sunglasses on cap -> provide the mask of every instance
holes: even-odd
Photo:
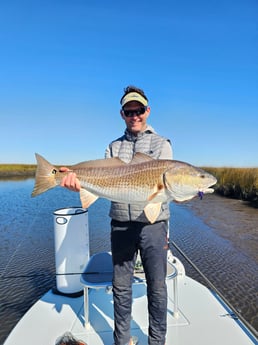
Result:
[[[148,107],[142,107],[137,109],[131,110],[122,110],[125,117],[133,117],[134,115],[139,116],[144,114],[147,108]]]

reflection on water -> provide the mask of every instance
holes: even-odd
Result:
[[[0,338],[1,344],[16,323],[35,301],[39,299],[44,293],[55,285],[55,260],[54,249],[53,212],[57,209],[65,207],[80,206],[79,196],[60,187],[49,191],[35,198],[30,197],[34,182],[33,178],[21,181],[0,181],[0,306],[0,317],[1,321]],[[201,201],[197,199],[185,204],[171,204],[170,237],[187,255],[212,282],[255,328],[258,328],[256,300],[257,274],[257,234],[258,212],[236,201],[210,195]],[[101,199],[91,206],[89,210],[90,240],[91,253],[103,250],[110,250],[109,229],[110,220],[108,216],[109,201]],[[196,273],[186,264],[187,274],[197,278]]]

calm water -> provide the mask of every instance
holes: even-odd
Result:
[[[257,231],[258,223],[258,210],[249,207],[239,201],[219,197],[215,195],[208,195],[201,201],[197,199],[185,204],[171,204],[170,237],[224,295],[230,302],[254,328],[258,329],[257,311],[258,259]],[[0,335],[0,345],[4,341],[8,334],[16,323],[29,308],[36,301],[47,291],[55,285],[55,269],[53,211],[60,208],[80,205],[78,194],[70,192],[61,188],[57,188],[35,198],[29,197],[33,188],[34,179],[19,181],[0,181],[0,318],[1,322]],[[109,224],[110,220],[108,216],[109,202],[105,200],[98,200],[89,210],[90,237],[91,253],[103,250],[110,250],[109,231]],[[189,265],[185,263],[187,274],[197,279],[202,280]],[[177,251],[173,250],[184,262]]]

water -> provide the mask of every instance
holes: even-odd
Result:
[[[33,188],[34,179],[17,181],[0,181],[0,318],[1,322],[0,339],[1,345],[14,326],[27,310],[47,291],[55,285],[55,266],[53,220],[52,211],[64,207],[80,206],[79,196],[62,188],[56,188],[35,198],[29,197]],[[254,328],[258,330],[257,309],[257,274],[258,252],[257,240],[258,210],[251,208],[239,201],[224,198],[214,195],[208,195],[201,201],[197,199],[185,204],[171,204],[170,239],[176,243],[209,279],[225,296],[229,301]],[[99,200],[89,208],[90,239],[91,253],[104,250],[110,250],[109,227],[110,220],[108,216],[109,202],[105,200]],[[189,266],[175,249],[174,253],[185,262],[187,274],[202,282],[202,278]]]

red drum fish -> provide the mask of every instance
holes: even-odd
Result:
[[[105,198],[112,201],[130,204],[141,204],[147,218],[152,224],[158,217],[162,203],[172,201],[181,202],[189,200],[196,196],[214,192],[211,187],[217,182],[216,178],[212,175],[197,167],[195,167],[187,163],[175,160],[156,160],[142,153],[136,153],[131,162],[127,164],[118,158],[112,158],[87,161],[69,167],[69,171],[61,172],[41,156],[36,153],[37,167],[35,179],[35,185],[31,196],[36,196],[60,184],[63,177],[70,172],[75,172],[81,184],[80,197],[83,208],[87,208],[99,198]]]

